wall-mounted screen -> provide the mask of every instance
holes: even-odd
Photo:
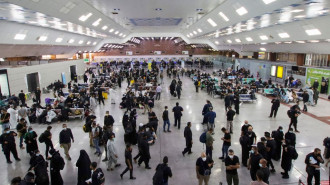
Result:
[[[154,55],[161,55],[163,53],[160,51],[154,51]]]
[[[276,66],[272,66],[271,69],[271,76],[276,76]]]
[[[189,51],[182,51],[182,54],[185,55],[189,55]]]
[[[277,69],[277,78],[283,78],[283,66],[278,66]]]

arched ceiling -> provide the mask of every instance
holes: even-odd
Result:
[[[287,52],[330,53],[330,31],[327,27],[330,20],[330,0],[324,0],[191,0],[170,1],[158,0],[46,0],[0,0],[0,24],[3,29],[0,30],[1,39],[0,44],[5,45],[32,45],[40,47],[50,46],[63,47],[71,47],[70,52],[76,48],[76,50],[98,51],[105,43],[116,43],[121,44],[127,42],[133,37],[179,37],[189,44],[206,44],[217,50],[234,49],[238,52],[253,52],[263,50],[274,52]]]

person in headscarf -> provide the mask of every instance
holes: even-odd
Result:
[[[76,167],[78,167],[78,181],[77,185],[84,185],[86,184],[85,181],[91,178],[91,173],[90,168],[91,162],[89,157],[85,150],[80,150],[80,155],[76,163]]]

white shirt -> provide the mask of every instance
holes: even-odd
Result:
[[[157,92],[159,92],[159,94],[162,90],[161,86],[157,86],[156,91]]]
[[[117,155],[116,149],[114,145],[114,141],[112,140],[108,140],[107,145],[108,155],[112,156],[113,158],[116,154]]]

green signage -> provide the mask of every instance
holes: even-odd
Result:
[[[321,91],[322,81],[322,76],[325,79],[330,79],[330,70],[324,69],[308,68],[307,67],[306,84],[307,85],[310,87],[312,86],[315,80],[318,80],[319,84],[319,86],[318,90]],[[329,93],[330,85],[327,90],[327,93]]]
[[[84,63],[89,63],[89,59],[87,57],[85,60],[84,58]]]

